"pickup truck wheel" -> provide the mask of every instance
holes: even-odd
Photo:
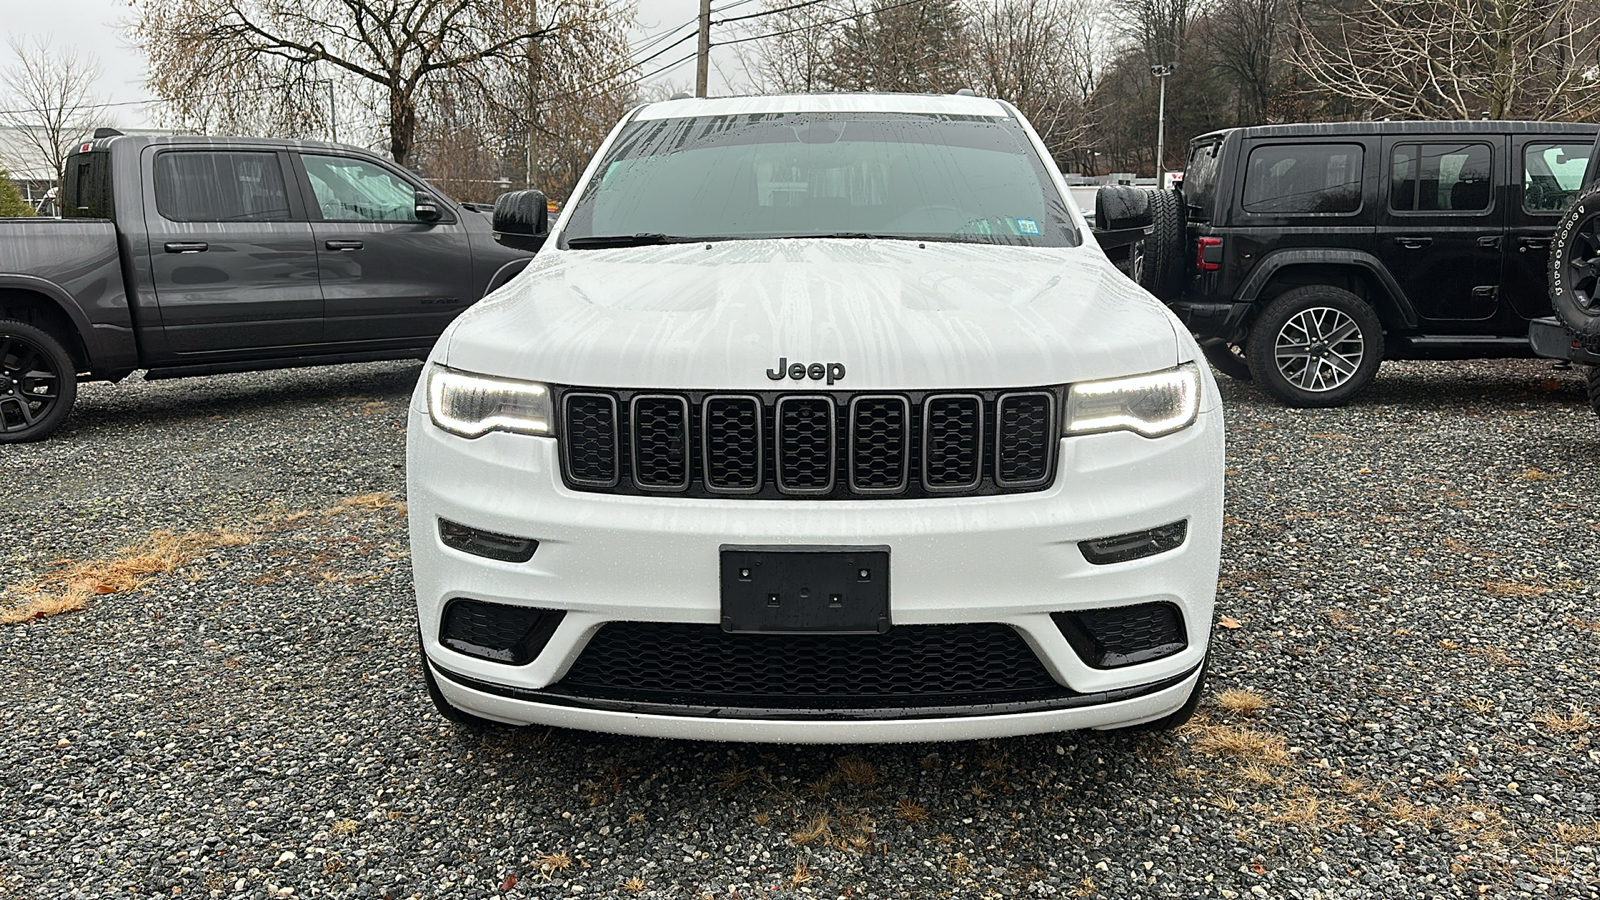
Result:
[[[1187,247],[1186,213],[1181,195],[1174,191],[1153,191],[1149,191],[1150,233],[1145,242],[1142,267],[1139,273],[1138,283],[1159,299],[1165,301],[1177,299],[1182,292],[1189,262]]]
[[[1587,393],[1590,403],[1596,414],[1600,416],[1600,366],[1588,366],[1586,372],[1586,381]]]
[[[1207,360],[1221,373],[1236,380],[1249,381],[1253,378],[1242,347],[1219,340],[1202,342],[1201,348]]]
[[[1560,219],[1550,248],[1548,266],[1548,289],[1554,311],[1566,326],[1579,335],[1600,336],[1600,184],[1580,196]]]
[[[1383,354],[1383,328],[1374,309],[1354,293],[1332,286],[1314,285],[1289,290],[1267,306],[1251,331],[1247,354],[1254,380],[1275,397],[1291,406],[1307,408],[1332,407],[1344,404],[1373,380]]]
[[[15,443],[39,440],[54,432],[66,417],[76,398],[76,365],[61,343],[44,331],[26,323],[9,319],[0,319],[0,443]]]

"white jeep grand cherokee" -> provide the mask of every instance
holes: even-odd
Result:
[[[411,405],[407,451],[411,542],[427,688],[446,717],[692,739],[835,742],[965,739],[1074,729],[1180,725],[1194,712],[1204,676],[1220,548],[1225,433],[1217,390],[1193,340],[1161,305],[1117,272],[1093,242],[1039,136],[1010,104],[968,96],[831,95],[671,101],[637,108],[606,139],[540,253],[520,276],[461,316],[435,346]]]

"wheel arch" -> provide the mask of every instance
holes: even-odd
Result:
[[[1419,325],[1417,313],[1402,289],[1381,261],[1371,254],[1352,250],[1305,249],[1280,251],[1265,258],[1253,269],[1236,294],[1237,299],[1259,307],[1282,293],[1297,287],[1320,284],[1343,288],[1361,297],[1373,306],[1387,330],[1413,330]]]
[[[87,372],[93,367],[84,338],[91,328],[90,323],[65,290],[51,282],[36,276],[0,275],[0,318],[12,318],[35,326],[57,339],[72,357],[80,372]]]

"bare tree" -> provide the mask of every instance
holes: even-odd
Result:
[[[0,123],[15,129],[20,143],[53,169],[58,189],[63,175],[66,158],[79,139],[101,125],[109,124],[109,119],[93,89],[100,76],[99,63],[91,56],[81,56],[71,48],[53,49],[48,39],[38,38],[30,42],[14,38],[8,42],[15,61],[0,73],[0,82],[7,100],[0,104]],[[12,167],[21,168],[24,160],[10,160]]]
[[[1080,143],[1088,130],[1087,105],[1094,88],[1093,28],[1095,11],[1081,0],[987,0],[974,14],[968,36],[967,80],[979,93],[1011,101],[1024,113],[1059,160]]]
[[[1259,124],[1268,122],[1278,97],[1278,83],[1283,55],[1287,52],[1284,36],[1287,3],[1283,0],[1216,0],[1206,16],[1202,35],[1216,67],[1228,75],[1237,88],[1241,123]]]
[[[1595,60],[1600,47],[1600,4],[1593,0],[1540,0],[1536,3],[1507,0],[1360,0],[1352,10],[1335,13],[1327,23],[1307,22],[1303,15],[1296,24],[1304,45],[1294,61],[1320,90],[1352,100],[1366,115],[1408,118],[1469,118],[1592,119],[1600,110],[1600,79]]]
[[[529,0],[144,0],[131,32],[150,58],[150,86],[171,104],[170,115],[182,120],[223,123],[238,131],[252,125],[291,134],[321,127],[333,113],[323,89],[330,81],[342,85],[346,93],[371,104],[386,133],[389,152],[398,163],[407,163],[417,142],[422,104],[438,84],[494,81],[499,71],[566,43],[585,44],[591,31],[609,34],[625,31],[628,18],[596,0],[558,0],[538,5]]]

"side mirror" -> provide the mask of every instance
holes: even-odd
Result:
[[[442,212],[436,199],[431,195],[418,189],[415,194],[414,207],[414,215],[417,220],[423,222],[435,222],[442,218]]]
[[[546,196],[539,190],[522,190],[502,194],[495,201],[492,222],[492,228],[496,242],[509,248],[536,252],[541,248],[549,234],[549,219]]]

